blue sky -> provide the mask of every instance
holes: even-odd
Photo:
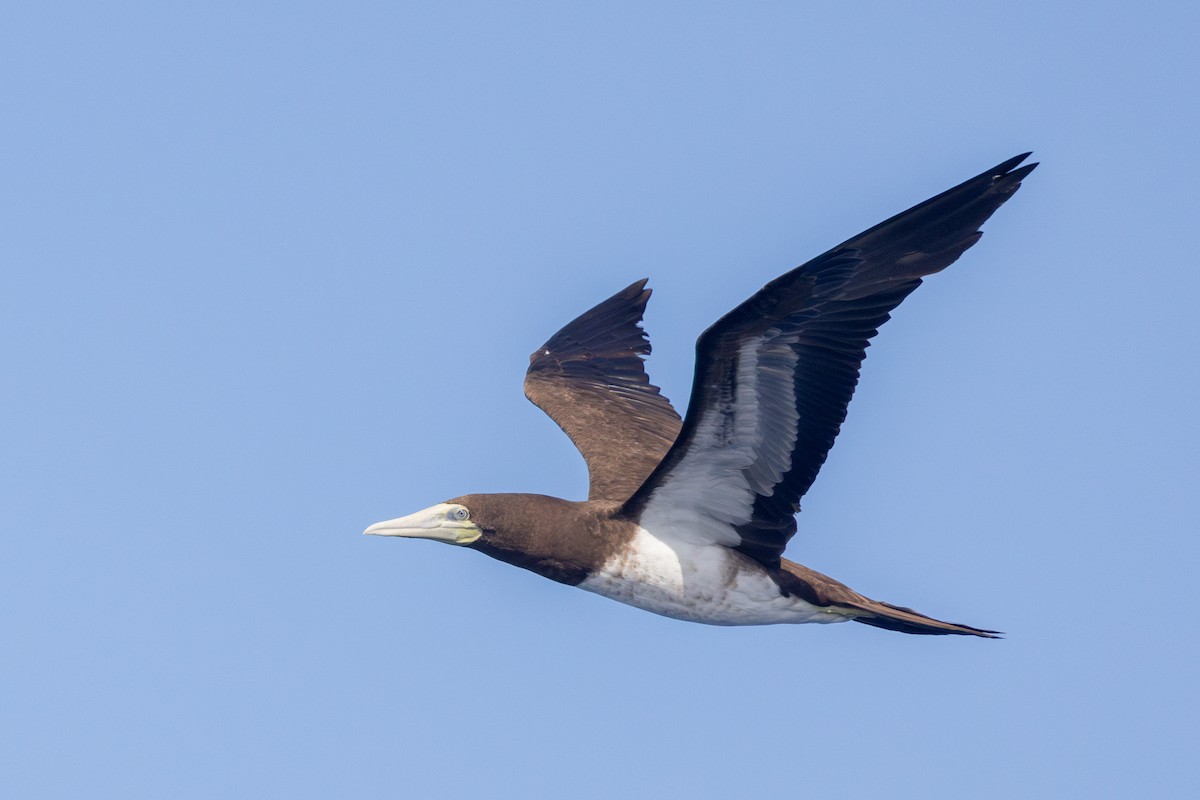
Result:
[[[1082,9],[1077,4],[345,3],[44,3],[9,8],[0,31],[0,360],[0,791],[18,798],[806,796],[924,798],[1197,796],[1196,570],[1200,555],[1195,256],[1200,11],[1186,2]],[[361,537],[364,526],[470,491],[533,491],[580,499],[587,474],[567,439],[520,394],[527,354],[574,315],[639,277],[650,276],[651,375],[680,407],[687,401],[695,336],[765,282],[859,230],[1029,148],[1043,164],[989,224],[981,244],[910,297],[875,341],[844,431],[806,503],[789,555],[876,597],[1010,635],[1005,641],[903,636],[858,625],[717,629],[654,617],[448,546]]]

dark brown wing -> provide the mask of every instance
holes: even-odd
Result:
[[[945,269],[980,238],[979,226],[1012,195],[1035,165],[1020,166],[1025,153],[872,228],[772,282],[709,328],[698,340],[694,383],[683,431],[663,461],[622,510],[655,532],[675,530],[688,539],[730,546],[770,566],[776,566],[797,525],[794,516],[834,442],[856,386],[868,343],[896,306],[921,283],[921,277]]]
[[[525,394],[564,430],[582,454],[589,468],[589,500],[623,502],[637,489],[670,449],[682,424],[670,401],[647,379],[643,358],[652,349],[640,324],[650,292],[643,278],[573,320],[531,355],[525,382]]]

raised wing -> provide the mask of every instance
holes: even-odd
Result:
[[[715,324],[699,337],[693,388],[683,430],[665,458],[623,508],[624,513],[640,520],[643,527],[702,543],[721,543],[769,565],[775,567],[796,528],[795,513],[832,447],[854,391],[867,345],[893,309],[929,275],[947,267],[980,238],[979,226],[1014,193],[1035,164],[1017,168],[1030,154],[1021,155],[870,229],[770,283]]]
[[[584,457],[589,469],[589,499],[623,503],[644,481],[669,450],[680,430],[681,419],[667,398],[647,379],[643,359],[652,349],[640,324],[650,292],[643,278],[573,320],[531,355],[525,382],[525,394],[564,430]]]

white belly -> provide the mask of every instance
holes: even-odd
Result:
[[[824,623],[846,621],[849,617],[810,604],[797,597],[784,597],[775,583],[746,557],[721,545],[697,545],[660,539],[640,527],[629,548],[612,558],[580,584],[581,588],[642,609],[673,618],[716,625],[756,625],[786,623]]]

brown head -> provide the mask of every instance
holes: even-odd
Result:
[[[563,583],[577,584],[604,561],[620,540],[620,525],[586,504],[541,495],[523,494],[476,494],[455,498],[407,516],[378,523],[368,528],[366,534],[426,539],[475,549],[495,558],[524,568]]]

